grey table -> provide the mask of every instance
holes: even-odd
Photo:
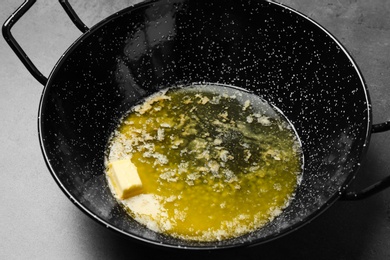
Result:
[[[301,229],[277,240],[257,247],[231,251],[194,253],[166,251],[148,247],[122,238],[93,221],[72,204],[57,186],[46,167],[40,150],[37,132],[37,113],[42,87],[26,70],[2,38],[0,44],[0,165],[1,169],[0,194],[0,259],[119,259],[123,258],[166,259],[201,258],[208,259],[390,259],[390,189],[362,201],[352,202],[336,202],[329,210]],[[390,1],[382,0],[278,0],[309,16],[324,26],[344,44],[358,64],[368,85],[373,105],[374,122],[381,122],[390,118]],[[13,28],[14,35],[43,74],[48,75],[58,59],[71,43],[81,35],[68,18],[56,0],[38,0],[33,9]],[[390,133],[373,134],[368,153],[352,189],[358,189],[390,174]],[[135,1],[103,0],[71,0],[75,10],[89,27],[109,15],[133,3]],[[1,0],[0,21],[2,22],[21,4],[22,0]]]

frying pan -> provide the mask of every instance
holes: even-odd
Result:
[[[33,76],[44,85],[38,113],[38,130],[41,149],[47,165],[54,179],[65,194],[88,216],[112,230],[136,241],[167,248],[204,249],[219,249],[260,244],[280,237],[308,223],[339,199],[353,200],[365,198],[390,186],[390,176],[358,192],[348,191],[347,187],[357,174],[368,147],[372,133],[390,130],[390,123],[372,124],[371,105],[367,88],[358,67],[343,46],[321,26],[302,14],[286,6],[269,1],[255,0],[165,0],[147,1],[125,9],[107,18],[91,28],[84,25],[67,1],[59,1],[74,23],[84,34],[71,45],[56,64],[48,78],[42,75],[12,36],[11,28],[34,4],[36,0],[26,0],[3,25],[3,36]],[[133,105],[162,88],[179,84],[208,83],[233,85],[260,96],[280,109],[293,124],[301,140],[305,161],[302,182],[297,189],[296,196],[282,214],[264,227],[241,237],[212,242],[197,242],[178,239],[151,231],[129,217],[111,194],[104,176],[104,158],[108,140],[122,117]]]

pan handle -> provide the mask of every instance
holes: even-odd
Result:
[[[59,1],[61,5],[72,21],[79,30],[83,33],[87,32],[89,29],[82,21],[75,12],[69,3],[68,0],[59,0]]]
[[[344,192],[339,199],[344,200],[359,200],[364,199],[370,197],[370,196],[382,191],[385,189],[390,187],[390,176],[388,176],[383,179],[357,192],[353,191]],[[372,126],[372,128],[371,132],[374,133],[384,132],[390,130],[390,121],[387,121],[387,122],[376,124]]]
[[[36,67],[29,58],[20,46],[16,41],[11,32],[11,29],[16,22],[27,12],[36,1],[37,0],[27,0],[4,22],[2,29],[2,33],[4,38],[18,57],[28,70],[42,85],[46,85],[47,79]]]
[[[372,133],[376,133],[383,132],[390,130],[390,121],[385,121],[387,122],[376,124],[375,123],[372,127]]]
[[[47,85],[46,84],[48,80],[38,69],[33,63],[15,39],[11,33],[11,29],[18,20],[32,7],[36,0],[25,0],[23,4],[7,19],[3,25],[2,30],[3,37],[18,57],[35,79],[43,85]],[[83,33],[89,30],[89,29],[80,19],[74,11],[70,5],[67,0],[58,0],[66,12],[78,29],[82,31]]]

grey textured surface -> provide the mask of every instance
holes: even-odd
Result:
[[[390,259],[390,189],[362,201],[352,202],[337,202],[327,211],[308,225],[284,237],[261,246],[233,251],[208,252],[196,253],[166,251],[147,247],[122,238],[93,221],[72,204],[57,186],[47,169],[40,151],[37,130],[37,118],[40,95],[43,87],[30,75],[2,38],[0,44],[0,145],[1,176],[0,189],[0,236],[0,259],[106,259],[139,258],[180,259],[184,258],[228,259]],[[357,62],[367,83],[373,104],[374,124],[390,118],[390,1],[380,0],[280,0],[280,2],[301,11],[325,27],[341,41]],[[73,25],[57,1],[49,0],[39,0],[13,29],[14,36],[44,75],[48,75],[61,55],[81,34]],[[390,174],[390,132],[373,135],[368,153],[357,178],[350,189],[359,189]],[[133,3],[135,1],[103,0],[70,0],[71,5],[89,27],[111,14]],[[3,22],[23,1],[3,0],[0,4],[0,21]]]

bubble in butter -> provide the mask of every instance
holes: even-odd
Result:
[[[122,200],[115,194],[115,189],[110,189],[132,217],[152,230],[186,240],[213,241],[236,237],[260,228],[280,214],[293,198],[296,189],[300,182],[303,166],[303,156],[299,139],[293,127],[278,109],[256,96],[240,89],[223,85],[207,84],[185,86],[168,88],[150,97],[131,109],[111,138],[106,160],[107,165],[114,161],[128,159],[135,165],[142,183],[142,193]]]

